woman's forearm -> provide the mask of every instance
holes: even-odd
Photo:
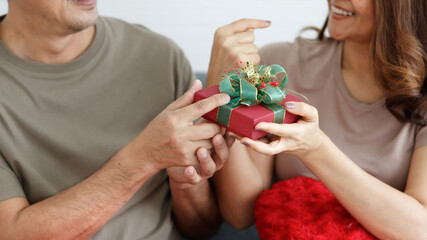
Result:
[[[328,139],[323,146],[317,153],[310,156],[300,157],[307,166],[337,198],[346,209],[369,231],[380,239],[426,239],[427,219],[427,208],[414,198],[404,193],[393,188],[367,173],[359,167],[340,150]]]
[[[272,156],[268,156],[256,153],[237,142],[232,147],[229,159],[221,170],[214,175],[214,180],[217,197],[221,213],[225,221],[235,228],[240,229],[248,227],[254,223],[254,214],[253,216],[254,203],[262,191],[270,187],[272,179],[274,161]]]

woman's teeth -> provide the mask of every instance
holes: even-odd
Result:
[[[348,12],[337,8],[333,6],[331,6],[331,8],[332,12],[333,12],[340,15],[347,16],[353,16],[357,14],[353,12]]]

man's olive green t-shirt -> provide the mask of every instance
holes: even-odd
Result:
[[[92,174],[111,158],[119,150],[139,134],[156,115],[188,89],[194,79],[189,63],[180,49],[172,41],[141,26],[129,24],[116,19],[100,17],[96,24],[96,35],[91,45],[84,54],[71,62],[63,64],[44,64],[28,61],[16,56],[0,42],[0,201],[16,197],[26,197],[33,204],[50,197],[80,182]],[[99,232],[94,235],[93,239],[171,239],[179,238],[171,218],[171,202],[166,172],[162,171],[150,179],[129,201]]]

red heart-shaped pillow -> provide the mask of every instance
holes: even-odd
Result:
[[[306,177],[298,177],[276,183],[271,190],[267,190],[262,193],[256,202],[254,212],[256,219],[256,227],[261,238],[270,240],[279,239],[306,240],[357,239],[363,240],[376,238],[365,230],[344,208],[324,185],[319,181]]]

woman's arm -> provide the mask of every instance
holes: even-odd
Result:
[[[274,164],[273,157],[258,153],[237,142],[231,147],[230,156],[222,169],[214,175],[213,181],[215,186],[219,208],[224,220],[236,229],[240,229],[248,227],[254,223],[254,214],[253,216],[254,203],[262,191],[269,188],[272,182],[273,170]]]
[[[269,27],[271,23],[268,21],[252,19],[242,19],[216,29],[214,37],[214,42],[212,48],[210,61],[206,85],[208,87],[217,84],[221,81],[221,76],[225,70],[229,70],[230,68],[243,67],[246,65],[246,61],[251,61],[255,64],[260,63],[260,57],[258,53],[258,47],[253,43],[255,38],[254,35],[254,29]]]
[[[295,154],[319,179],[337,198],[344,207],[369,231],[380,239],[427,239],[427,175],[427,147],[420,147],[414,152],[405,192],[399,191],[380,181],[360,168],[339,149],[318,127],[317,112],[315,108],[303,103],[295,103],[289,106],[286,110],[303,117],[295,124],[289,124],[259,123],[256,128],[281,136],[280,140],[267,144],[250,140],[246,138],[241,140],[252,148],[266,154],[275,154],[281,152],[289,152]]]
[[[384,183],[366,172],[359,167],[333,144],[332,141],[327,141],[323,148],[319,151],[316,157],[301,159],[305,164],[337,198],[346,209],[370,232],[380,239],[427,239],[427,174],[427,147],[424,147],[416,149],[413,156],[406,189],[404,193]]]

